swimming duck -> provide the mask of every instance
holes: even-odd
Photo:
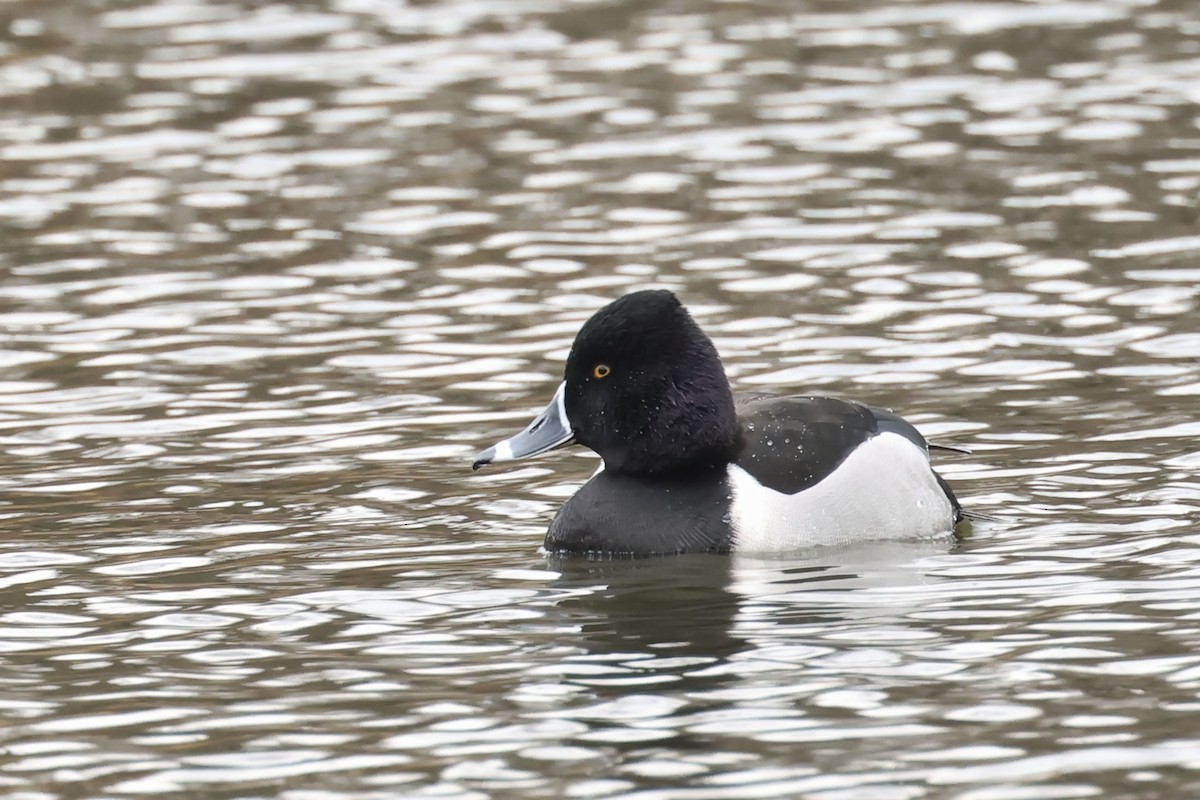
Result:
[[[578,442],[601,456],[600,469],[563,505],[551,523],[543,545],[548,552],[597,556],[638,556],[709,552],[780,553],[814,546],[873,541],[930,538],[951,533],[964,514],[950,486],[931,468],[928,443],[914,426],[890,411],[848,400],[817,396],[757,396],[735,399],[715,347],[674,294],[663,289],[629,293],[597,311],[579,330],[565,365],[564,378],[547,407],[523,431],[480,452],[472,467],[524,458]]]

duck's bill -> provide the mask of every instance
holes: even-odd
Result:
[[[540,454],[570,444],[575,438],[566,416],[563,385],[559,386],[549,405],[521,432],[479,453],[472,466],[474,471],[489,463],[510,461]]]

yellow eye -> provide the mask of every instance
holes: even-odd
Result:
[[[604,364],[597,364],[593,369],[593,376],[597,379],[602,379],[608,376],[611,371],[610,367]]]

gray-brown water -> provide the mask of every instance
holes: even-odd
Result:
[[[852,800],[1200,797],[1200,315],[1200,11],[1191,0],[1055,2],[571,2],[567,0],[254,2],[0,0],[0,788],[10,799],[171,797],[366,800],[370,798],[800,798]],[[931,436],[974,448],[938,461],[968,507],[996,515],[958,543],[812,552],[774,561],[692,558],[626,563],[547,562],[537,551],[549,517],[596,463],[577,452],[472,475],[470,455],[519,426],[550,396],[577,325],[608,298],[648,284],[674,287],[714,337],[737,389],[835,393],[897,408]]]

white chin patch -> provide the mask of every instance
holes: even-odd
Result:
[[[739,466],[731,465],[729,475],[733,498],[731,512],[734,531],[734,550],[749,553],[778,553],[812,547],[875,541],[930,539],[953,531],[953,507],[933,474],[926,451],[896,433],[881,433],[857,447],[835,471],[816,484],[790,496],[764,486]]]

